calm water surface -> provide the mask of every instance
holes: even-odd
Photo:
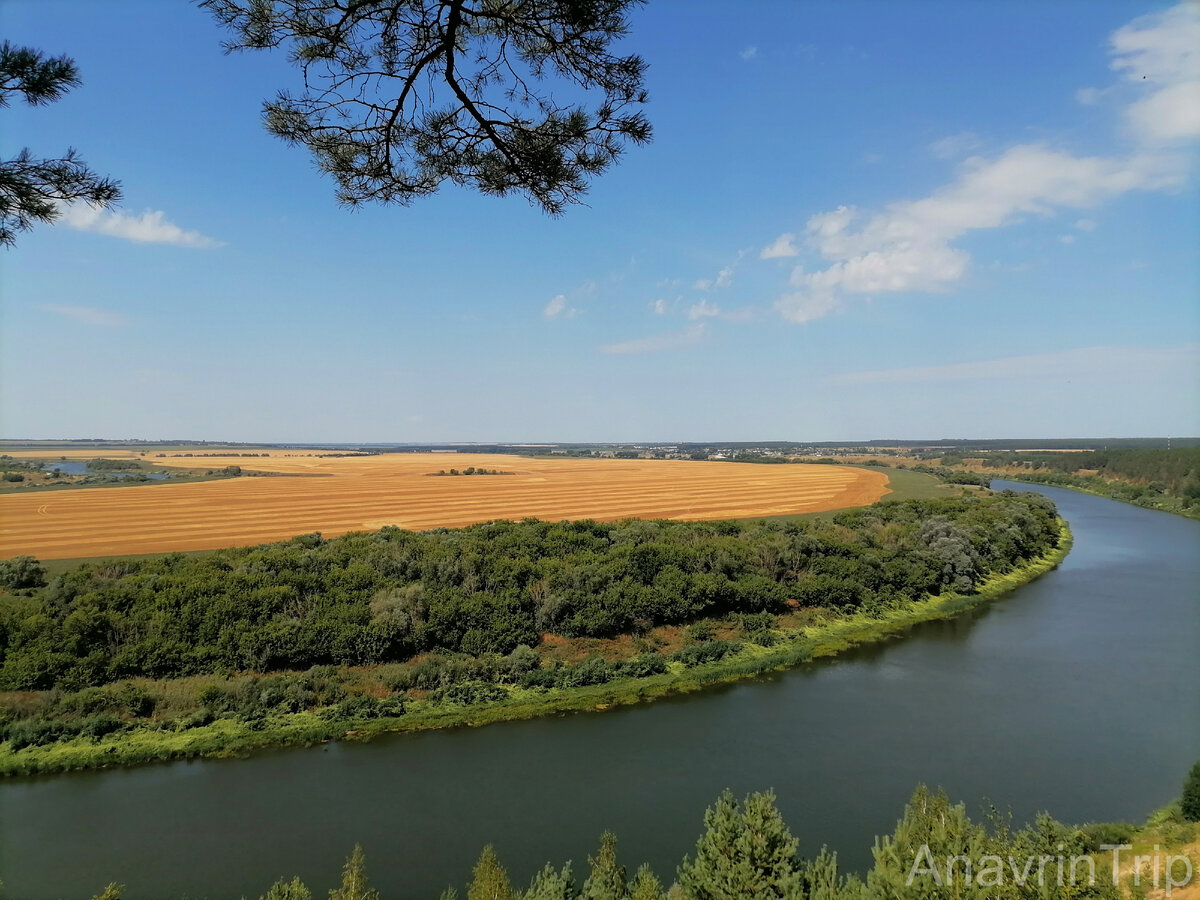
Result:
[[[838,660],[675,700],[606,712],[278,752],[244,760],[196,762],[0,783],[0,875],[8,896],[20,899],[89,896],[113,879],[127,884],[126,898],[259,896],[277,876],[300,874],[319,895],[331,885],[354,842],[366,846],[370,876],[388,899],[432,897],[450,883],[462,886],[482,845],[493,842],[516,880],[524,883],[543,862],[573,859],[580,873],[602,830],[616,830],[629,868],[648,860],[667,882],[701,830],[703,810],[725,786],[739,793],[771,787],[806,854],[828,843],[853,869],[866,866],[873,835],[890,830],[917,781],[938,785],[976,810],[986,797],[1023,821],[1042,808],[1067,821],[1137,819],[1177,795],[1187,769],[1200,752],[1200,522],[1063,490],[1044,488],[1073,525],[1076,546],[1061,568],[974,615],[915,628],[908,638],[841,656]]]

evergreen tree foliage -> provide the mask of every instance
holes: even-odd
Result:
[[[60,216],[60,203],[81,202],[108,208],[121,200],[119,182],[99,176],[90,170],[74,149],[67,149],[59,157],[37,158],[26,147],[9,159],[0,159],[0,245],[14,245],[18,232],[30,229],[36,222],[51,223]],[[13,99],[20,99],[31,106],[40,106],[58,100],[81,82],[75,63],[67,56],[47,57],[41,51],[4,42],[0,46],[0,108],[7,107]]]
[[[201,0],[231,34],[228,50],[291,48],[291,59],[303,72],[304,91],[298,95],[283,92],[263,107],[267,129],[282,139],[309,148],[321,169],[336,180],[338,200],[350,206],[369,201],[406,204],[448,181],[496,196],[518,191],[551,215],[560,213],[586,191],[588,179],[604,171],[619,157],[625,144],[648,142],[652,130],[640,109],[648,97],[643,86],[645,63],[636,55],[615,55],[611,45],[628,31],[628,14],[644,0],[438,0],[422,3],[393,0]],[[551,76],[562,86],[558,97],[548,84]],[[584,106],[584,97],[599,97],[594,107]]]
[[[803,892],[803,877],[796,853],[798,844],[776,809],[774,792],[750,794],[740,806],[728,789],[705,814],[705,832],[697,842],[694,859],[686,857],[678,870],[678,883],[686,900],[735,900],[739,898],[799,898]]]
[[[943,900],[992,896],[996,890],[990,887],[991,895],[965,877],[961,871],[949,883],[939,884],[937,879],[923,874],[908,881],[917,861],[937,866],[940,880],[945,881],[945,860],[961,856],[978,861],[987,851],[987,837],[984,828],[971,822],[963,804],[953,805],[943,791],[933,792],[920,784],[910,799],[892,835],[877,840],[873,853],[875,865],[868,873],[867,885],[872,897],[885,900]]]
[[[630,886],[630,900],[663,900],[664,894],[662,883],[647,864],[643,864],[637,871]]]
[[[311,892],[301,881],[298,876],[289,880],[281,879],[272,885],[262,900],[314,900]]]
[[[571,864],[567,863],[561,870],[555,870],[549,863],[533,877],[529,889],[521,895],[520,900],[575,900],[576,894]]]
[[[590,873],[583,886],[580,896],[582,900],[627,900],[629,893],[625,868],[619,864],[617,857],[617,839],[613,833],[607,831],[602,834],[599,851],[595,857],[589,857]]]
[[[371,888],[365,870],[365,854],[361,845],[356,845],[344,866],[341,887],[330,892],[330,900],[380,900],[379,892]]]
[[[489,845],[484,848],[473,870],[473,877],[467,893],[467,900],[516,900],[507,872],[500,863],[493,847]]]

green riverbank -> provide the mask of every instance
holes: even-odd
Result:
[[[1052,551],[1010,572],[987,579],[975,594],[939,596],[878,615],[855,614],[793,630],[776,630],[772,647],[746,643],[738,653],[716,662],[689,667],[673,661],[666,673],[642,678],[623,678],[587,687],[542,689],[509,687],[505,699],[468,705],[423,700],[410,702],[403,716],[353,719],[331,717],[332,708],[270,717],[259,724],[227,719],[180,731],[148,726],[97,739],[81,738],[13,751],[8,745],[0,746],[0,775],[34,775],[185,758],[243,756],[261,749],[342,739],[366,739],[377,734],[480,725],[574,711],[601,710],[687,692],[783,669],[899,635],[915,624],[949,618],[992,601],[1054,569],[1065,557],[1073,544],[1068,525],[1060,520],[1059,544]]]
[[[1113,500],[1146,509],[1170,513],[1193,519],[1200,519],[1200,505],[1185,509],[1181,504],[1181,498],[1161,495],[1157,498],[1131,497],[1129,491],[1131,487],[1138,487],[1129,483],[1102,479],[1091,476],[1051,476],[1047,478],[1027,475],[1006,473],[992,476],[995,480],[1006,480],[1034,485],[1061,488]]]

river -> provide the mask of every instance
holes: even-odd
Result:
[[[667,884],[701,831],[704,808],[727,786],[739,794],[770,787],[806,855],[827,843],[850,869],[866,867],[873,835],[890,830],[917,781],[941,786],[977,813],[986,798],[1022,822],[1044,808],[1065,821],[1138,819],[1178,795],[1186,770],[1200,755],[1200,522],[1065,490],[1041,487],[1074,528],[1075,548],[1060,568],[988,607],[952,621],[918,626],[905,638],[779,674],[686,697],[611,711],[275,752],[244,760],[184,762],[0,783],[0,874],[6,895],[21,900],[89,896],[110,881],[124,882],[128,898],[259,896],[278,876],[298,874],[322,897],[355,842],[366,847],[369,874],[386,899],[433,897],[450,883],[462,887],[483,844],[492,843],[520,885],[544,862],[573,860],[580,875],[603,829],[616,831],[628,869],[648,860]]]

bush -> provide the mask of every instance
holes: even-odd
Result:
[[[46,585],[46,571],[33,556],[18,556],[8,560],[0,561],[0,587],[17,590],[42,587]]]
[[[1138,831],[1137,827],[1129,823],[1121,822],[1088,823],[1079,829],[1083,842],[1083,850],[1088,853],[1094,853],[1099,851],[1102,845],[1116,845],[1127,844]]]
[[[479,703],[492,702],[506,698],[509,694],[504,688],[494,684],[468,681],[454,684],[431,693],[431,699],[436,703],[450,703],[468,705]]]
[[[397,697],[391,697],[381,700],[364,695],[344,699],[335,706],[323,710],[321,714],[324,718],[337,719],[371,719],[387,717],[399,717],[407,711],[403,700]]]
[[[123,725],[116,717],[106,714],[98,714],[87,718],[82,722],[79,733],[83,736],[96,740],[122,729]]]
[[[1197,761],[1192,767],[1185,782],[1181,802],[1181,810],[1183,818],[1187,821],[1192,822],[1200,821],[1200,761]]]
[[[713,640],[702,643],[690,645],[672,654],[671,659],[682,663],[689,668],[722,659],[741,650],[742,646],[739,642],[719,640]]]
[[[667,665],[663,657],[655,653],[647,653],[621,663],[618,667],[618,677],[625,677],[642,678],[667,672]]]
[[[560,670],[558,681],[559,685],[567,688],[604,684],[616,677],[616,671],[614,667],[598,656],[590,656],[581,663]]]
[[[753,632],[746,637],[750,642],[766,648],[772,647],[776,644],[778,639],[774,632],[769,630],[764,630]]]
[[[547,689],[555,687],[558,683],[558,677],[557,672],[553,669],[536,669],[525,674],[520,681],[521,686],[527,688],[536,688]]]
[[[118,696],[119,701],[129,714],[134,717],[141,718],[150,716],[155,709],[156,701],[143,689],[131,683],[127,683],[121,687]]]

